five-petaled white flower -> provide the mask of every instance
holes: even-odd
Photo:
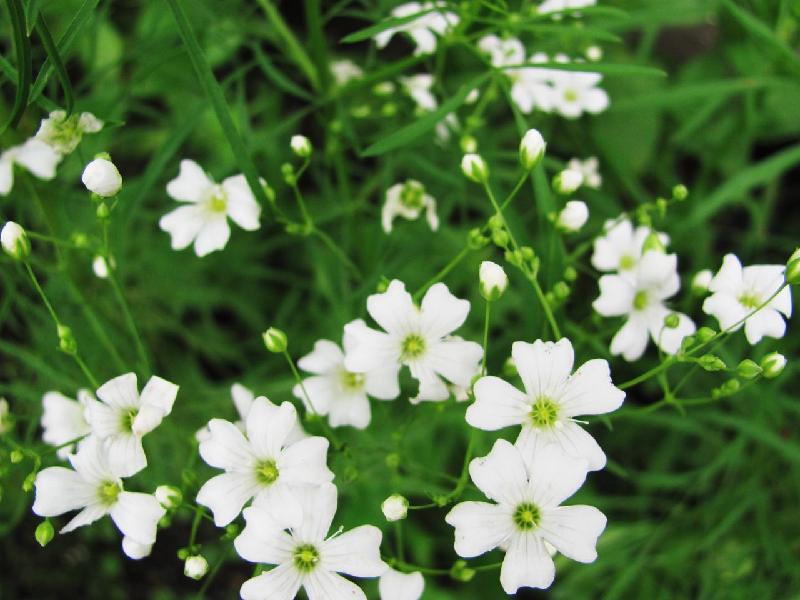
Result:
[[[343,87],[352,80],[358,79],[363,76],[363,70],[350,59],[338,59],[330,62],[330,70],[335,82],[336,86]]]
[[[156,428],[171,411],[178,391],[178,386],[157,376],[152,376],[139,394],[137,386],[137,376],[131,372],[112,379],[97,389],[96,394],[99,401],[91,398],[85,400],[85,418],[91,427],[93,435],[104,441],[104,447],[108,455],[108,460],[114,470],[124,477],[131,476],[147,466],[147,460],[142,444],[142,437]]]
[[[387,234],[393,230],[393,222],[396,217],[400,216],[408,220],[416,220],[424,209],[428,224],[432,231],[436,231],[439,225],[439,221],[436,209],[436,201],[431,195],[426,193],[424,185],[418,181],[411,179],[405,182],[392,185],[386,192],[385,201],[382,211],[382,227]]]
[[[416,305],[402,282],[393,279],[385,292],[368,296],[366,309],[384,331],[374,330],[357,321],[345,326],[345,335],[353,335],[354,347],[348,350],[345,357],[345,366],[348,371],[366,373],[378,368],[408,366],[412,375],[419,383],[419,392],[412,402],[446,400],[449,396],[449,390],[443,378],[457,385],[468,387],[482,357],[483,351],[481,345],[449,335],[464,323],[470,310],[470,301],[455,298],[444,283],[434,284],[425,294],[420,307]],[[391,378],[396,381],[396,375]]]
[[[297,431],[297,416],[294,406],[288,401],[276,406],[263,396],[254,400],[245,420],[246,436],[232,422],[213,418],[208,425],[210,437],[200,442],[199,451],[206,464],[226,472],[212,478],[203,485],[197,495],[197,502],[212,510],[216,526],[225,526],[237,517],[248,500],[255,498],[254,503],[264,507],[281,521],[296,525],[302,517],[298,504],[298,498],[306,493],[304,488],[330,482],[334,476],[325,463],[329,441],[322,437],[310,437],[289,443],[290,436]]]
[[[30,138],[22,144],[8,149],[0,154],[0,195],[7,195],[13,187],[13,168],[15,164],[24,168],[39,179],[49,180],[55,177],[57,167],[62,158],[60,154],[46,143],[34,138]]]
[[[88,390],[80,389],[77,395],[77,400],[71,399],[56,391],[52,391],[45,393],[42,399],[43,409],[41,424],[43,429],[42,440],[46,443],[56,447],[91,433],[91,427],[87,422],[84,416],[85,405],[93,398]],[[73,452],[73,445],[62,446],[57,451],[57,455],[64,460]]]
[[[575,158],[570,159],[567,164],[567,168],[571,170],[576,171],[582,174],[582,185],[599,190],[602,184],[602,178],[599,172],[599,160],[595,155],[582,160]]]
[[[240,557],[252,562],[277,565],[276,567],[245,582],[239,592],[243,600],[293,600],[300,588],[304,588],[309,598],[315,600],[367,600],[361,588],[339,574],[365,578],[376,577],[384,573],[388,566],[380,559],[381,530],[371,525],[364,525],[326,538],[337,507],[337,489],[332,483],[305,490],[297,499],[302,515],[301,524],[285,530],[286,524],[276,520],[260,506],[248,507],[244,512],[246,527],[233,543]]]
[[[496,376],[484,376],[475,383],[474,390],[476,400],[466,411],[466,421],[474,427],[491,431],[514,425],[522,425],[516,444],[527,452],[535,452],[549,444],[558,444],[566,453],[587,460],[589,470],[602,469],[606,462],[606,456],[593,437],[577,424],[573,417],[613,412],[623,403],[625,393],[614,386],[611,380],[608,362],[602,359],[590,359],[573,373],[574,355],[573,347],[568,339],[563,338],[557,342],[536,341],[532,344],[518,341],[512,345],[512,356],[525,389],[525,393]]]
[[[553,548],[573,560],[588,563],[597,559],[596,542],[606,525],[606,517],[595,507],[582,505],[560,506],[562,502],[574,494],[583,483],[587,474],[587,461],[567,455],[555,445],[546,446],[534,453],[525,453],[505,440],[499,439],[487,456],[475,459],[470,463],[469,470],[472,481],[493,503],[470,501],[459,503],[445,517],[446,522],[455,527],[455,552],[465,558],[478,556],[498,547],[506,550],[499,579],[505,592],[512,595],[521,587],[547,588],[553,583],[555,568],[549,549]]]
[[[641,226],[634,228],[630,220],[625,217],[606,221],[603,230],[605,234],[594,241],[594,250],[591,260],[593,266],[599,271],[608,272],[633,273],[642,257],[644,243],[652,231],[649,227]],[[667,246],[670,240],[665,233],[655,232],[663,246]]]
[[[246,231],[258,231],[261,207],[255,198],[244,176],[240,174],[226,178],[221,184],[216,184],[195,161],[181,160],[179,175],[167,184],[167,195],[180,202],[190,203],[163,216],[159,222],[160,228],[170,234],[172,248],[177,250],[184,249],[194,242],[194,252],[201,257],[225,247],[230,235],[229,218]]]
[[[604,111],[609,105],[609,98],[605,90],[597,87],[602,80],[602,75],[594,72],[557,70],[551,73],[551,81],[553,88],[553,110],[566,118],[577,118],[585,112],[595,114]],[[555,60],[566,64],[570,62],[567,57],[559,55]]]
[[[641,357],[645,350],[650,336],[661,350],[669,354],[675,354],[679,349],[683,338],[694,333],[696,328],[693,322],[686,314],[670,311],[663,302],[676,294],[681,286],[677,270],[677,255],[648,250],[641,258],[631,276],[621,275],[604,275],[599,279],[600,295],[593,303],[593,308],[602,316],[626,316],[627,320],[612,340],[610,350],[613,355],[622,355],[627,361],[634,361]],[[664,320],[671,314],[676,314],[679,320],[676,328],[667,327]]]
[[[400,365],[392,364],[364,373],[349,372],[344,365],[345,354],[335,342],[327,340],[319,340],[315,344],[312,352],[298,360],[298,367],[314,375],[303,380],[303,385],[294,385],[293,394],[304,403],[309,410],[320,415],[327,415],[330,425],[334,427],[349,425],[359,429],[365,428],[371,420],[371,411],[368,395],[383,400],[392,400],[400,394],[396,375]],[[345,334],[343,340],[345,352],[354,347],[353,329],[357,328],[360,321],[362,327],[367,327],[363,321],[356,320]]]
[[[122,544],[123,550],[129,557],[137,559],[148,555],[156,537],[157,523],[166,512],[153,495],[124,491],[122,480],[125,474],[116,469],[108,459],[104,445],[96,437],[90,437],[81,446],[77,454],[68,456],[73,469],[58,466],[44,469],[37,474],[35,482],[35,499],[32,510],[38,516],[51,517],[75,510],[81,510],[59,533],[66,533],[84,525],[88,525],[108,514],[124,536]]]
[[[742,326],[740,321],[770,299],[778,290],[784,282],[785,265],[751,265],[743,268],[738,258],[732,254],[727,254],[720,269],[708,286],[708,290],[713,294],[704,301],[703,310],[717,319],[722,329],[728,329],[736,325],[736,329]],[[776,338],[781,338],[785,334],[786,324],[781,314],[788,318],[792,315],[792,300],[790,287],[786,286],[765,306],[746,320],[744,324],[745,335],[749,343],[755,345],[765,336]]]
[[[419,600],[422,596],[424,589],[424,578],[420,572],[405,573],[397,571],[393,569],[388,569],[379,577],[379,588],[380,600]]]
[[[458,15],[452,12],[441,10],[447,7],[445,2],[437,1],[430,2],[409,2],[396,7],[391,12],[392,18],[403,18],[422,13],[419,17],[401,25],[385,29],[374,36],[375,42],[378,48],[384,48],[395,34],[402,32],[410,36],[416,45],[414,55],[428,54],[436,51],[437,41],[436,35],[443,35],[458,24],[459,20]]]

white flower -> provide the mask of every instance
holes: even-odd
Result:
[[[352,80],[361,78],[363,75],[363,70],[351,60],[346,59],[336,60],[330,62],[330,69],[337,87],[343,87]]]
[[[66,443],[91,433],[91,428],[84,416],[85,407],[88,401],[92,399],[91,394],[88,390],[80,389],[77,395],[78,400],[73,400],[56,391],[46,392],[42,398],[43,412],[41,419],[42,432],[42,440],[52,446],[61,446]],[[56,453],[60,458],[66,459],[73,450],[73,445],[61,447]]]
[[[105,279],[109,277],[109,264],[112,269],[116,269],[116,263],[112,256],[108,262],[102,255],[97,255],[93,260],[92,265],[92,269],[94,273],[98,278]]]
[[[184,565],[184,575],[190,578],[197,580],[201,579],[206,573],[208,569],[208,561],[201,555],[194,555],[186,558]]]
[[[326,464],[328,440],[321,437],[309,437],[289,444],[289,438],[297,429],[297,414],[292,404],[286,401],[277,407],[264,397],[259,397],[254,400],[245,420],[246,436],[232,423],[221,419],[212,419],[208,425],[210,437],[200,443],[199,450],[204,461],[211,466],[226,471],[206,482],[198,492],[197,502],[211,509],[217,526],[225,526],[236,518],[247,501],[255,497],[255,504],[263,506],[281,520],[294,524],[302,517],[297,504],[304,486],[317,485],[331,481],[333,476]]]
[[[599,161],[597,157],[593,156],[583,160],[573,158],[567,162],[567,169],[575,171],[582,175],[582,185],[596,189],[600,188],[602,184],[602,178],[599,172]]]
[[[493,301],[501,297],[507,288],[508,284],[508,278],[502,267],[491,261],[483,261],[479,268],[479,280],[481,293],[486,300]]]
[[[578,9],[593,6],[596,4],[596,0],[545,0],[537,9],[540,14],[559,12],[572,9]]]
[[[260,228],[259,220],[261,208],[252,193],[244,176],[240,175],[229,177],[220,184],[214,183],[206,174],[198,164],[190,160],[181,160],[179,176],[167,184],[167,192],[174,200],[189,203],[165,215],[159,221],[160,228],[171,235],[171,244],[173,249],[184,249],[194,242],[194,252],[201,257],[225,247],[230,235],[230,229],[227,221],[228,217],[245,230],[254,231]]]
[[[741,327],[740,321],[758,307],[767,301],[784,283],[785,265],[754,265],[743,268],[738,258],[732,254],[728,254],[724,257],[722,266],[709,285],[709,291],[714,293],[704,301],[703,311],[717,319],[722,329],[726,330],[739,323],[735,329]],[[748,318],[744,325],[746,338],[750,344],[755,345],[765,336],[779,338],[784,337],[786,325],[781,313],[787,318],[791,317],[792,311],[791,289],[787,286],[763,308]]]
[[[492,66],[499,68],[519,65],[525,62],[525,48],[521,41],[517,38],[513,37],[509,37],[502,39],[492,33],[483,37],[479,40],[478,45],[479,50],[485,54],[489,55]]]
[[[363,430],[371,421],[371,412],[368,395],[384,400],[396,399],[400,392],[397,381],[398,364],[377,368],[369,372],[359,373],[348,371],[344,365],[345,354],[336,343],[328,340],[320,340],[315,343],[313,351],[297,361],[299,368],[314,375],[303,380],[303,385],[294,385],[293,394],[305,404],[314,413],[327,416],[331,427],[350,426]],[[357,342],[352,331],[360,327],[368,328],[363,321],[358,320],[351,323],[350,329],[346,329],[343,338],[345,352],[351,351]],[[310,407],[304,393],[309,393]]]
[[[506,71],[512,82],[511,97],[521,112],[528,114],[535,108],[544,112],[552,112],[555,106],[554,93],[552,85],[553,71],[549,69],[532,67],[506,69]],[[532,55],[528,62],[532,64],[545,63],[550,62],[547,54],[539,52]]]
[[[313,149],[311,142],[306,136],[300,135],[293,135],[290,140],[290,146],[293,153],[297,156],[303,158],[307,158],[311,156]]]
[[[157,523],[166,512],[152,495],[124,491],[122,481],[123,473],[115,469],[109,460],[105,448],[97,438],[90,437],[81,446],[77,454],[68,456],[73,469],[62,467],[50,467],[38,472],[35,482],[35,499],[32,510],[36,514],[43,517],[52,517],[76,510],[81,510],[59,533],[66,533],[84,525],[88,525],[108,514],[124,536],[122,546],[127,556],[137,559],[147,555],[156,538]]]
[[[512,346],[513,359],[525,389],[525,394],[502,379],[492,376],[483,377],[476,382],[474,389],[476,401],[467,409],[466,420],[472,427],[492,431],[518,424],[522,426],[517,442],[520,447],[533,451],[548,444],[557,444],[567,453],[587,460],[589,470],[599,470],[605,465],[606,457],[594,438],[578,425],[574,417],[612,412],[622,404],[626,394],[612,384],[608,362],[599,358],[588,361],[573,373],[574,353],[570,340],[563,338],[555,343],[538,340],[532,344],[517,341]]]
[[[89,163],[85,168],[82,174],[81,179],[85,187],[90,191],[102,197],[111,197],[116,195],[120,190],[122,186],[122,178],[116,166],[109,160],[105,158],[96,158]]]
[[[242,558],[251,562],[273,564],[278,566],[245,582],[241,588],[240,593],[242,600],[293,600],[302,586],[310,599],[341,600],[366,600],[366,596],[358,586],[343,577],[339,573],[357,577],[376,577],[384,573],[387,567],[380,557],[381,531],[372,525],[363,525],[345,532],[326,537],[336,511],[337,491],[333,484],[325,484],[315,488],[307,488],[297,499],[302,515],[301,524],[284,531],[285,524],[277,521],[261,507],[256,506],[245,509],[246,527],[234,541],[235,549]]]
[[[557,227],[566,232],[573,233],[579,231],[587,221],[589,216],[588,206],[583,201],[577,200],[569,200],[559,214],[556,223]]]
[[[18,223],[11,221],[7,221],[0,232],[0,243],[4,252],[14,259],[19,260],[27,258],[30,254],[30,242],[26,231]]]
[[[436,231],[439,225],[439,221],[436,209],[436,201],[431,195],[427,194],[424,185],[418,181],[411,179],[403,183],[394,184],[387,190],[384,205],[382,209],[382,227],[386,233],[391,233],[393,226],[393,221],[398,216],[411,220],[416,220],[425,209],[426,219],[432,231]]]
[[[405,497],[399,494],[393,494],[385,499],[381,505],[381,510],[384,516],[388,521],[392,522],[405,519],[407,515],[409,503]]]
[[[109,463],[123,477],[131,476],[147,466],[147,461],[142,444],[142,437],[156,428],[171,411],[178,391],[178,386],[159,377],[153,375],[139,394],[137,387],[137,376],[133,373],[128,373],[110,380],[97,389],[96,394],[99,401],[91,398],[85,400],[85,417],[92,429],[92,434],[104,441]]]
[[[594,507],[585,505],[559,506],[562,502],[574,494],[583,483],[587,474],[587,461],[568,456],[555,445],[546,446],[534,453],[524,453],[507,441],[499,439],[487,456],[475,459],[470,463],[469,470],[472,481],[493,503],[469,501],[458,504],[445,517],[446,522],[455,528],[455,552],[465,558],[478,556],[499,547],[506,551],[500,574],[501,585],[507,594],[513,594],[521,587],[548,588],[554,580],[555,567],[549,551],[550,547],[579,562],[589,563],[597,559],[596,542],[606,525],[606,517]]]
[[[559,172],[553,179],[553,186],[558,193],[563,194],[569,194],[577,190],[583,184],[583,177],[582,172],[568,168]]]
[[[412,402],[427,400],[446,400],[450,395],[443,378],[460,386],[468,387],[484,352],[479,344],[448,336],[462,325],[466,319],[470,308],[470,301],[457,299],[443,283],[434,284],[426,293],[418,308],[402,282],[393,280],[385,292],[368,296],[367,309],[372,318],[386,331],[374,330],[357,321],[345,326],[345,335],[352,333],[355,346],[345,354],[345,366],[349,371],[366,373],[376,368],[404,365],[408,366],[412,375],[419,383],[419,392]],[[391,381],[396,383],[397,377],[392,376]]]
[[[611,341],[612,355],[621,355],[628,361],[638,360],[645,351],[649,336],[666,353],[673,354],[678,351],[683,338],[694,333],[695,325],[689,317],[681,313],[674,313],[664,305],[664,301],[677,293],[681,285],[677,270],[677,256],[673,254],[668,255],[655,251],[649,251],[640,259],[632,276],[618,275],[604,275],[599,279],[600,295],[593,303],[594,309],[603,316],[626,316],[627,320]],[[671,314],[678,314],[679,324],[677,328],[665,327],[665,318]]]
[[[529,129],[524,135],[521,141],[519,150],[520,162],[524,169],[531,170],[536,167],[543,157],[546,149],[546,143],[543,137],[539,131],[535,129]]]
[[[398,26],[385,29],[374,36],[375,42],[378,48],[384,48],[395,34],[402,32],[410,36],[416,45],[414,55],[428,54],[436,51],[437,41],[436,35],[443,35],[460,22],[458,17],[454,12],[440,10],[447,7],[445,2],[435,1],[437,2],[409,2],[396,7],[391,12],[392,18],[400,18],[409,17],[418,13],[427,12],[417,18]]]
[[[692,280],[691,287],[696,293],[701,294],[707,293],[714,276],[711,270],[705,269],[696,273]]]
[[[43,119],[34,138],[47,144],[61,155],[69,154],[74,151],[85,133],[95,133],[101,131],[104,123],[89,112],[75,113],[68,117],[65,110],[57,110],[51,112],[47,118]]]
[[[56,172],[56,168],[61,160],[62,156],[47,144],[34,138],[30,138],[22,144],[8,149],[0,155],[0,195],[7,195],[13,187],[13,168],[14,164],[20,165],[39,179],[47,180],[54,179]]]
[[[640,226],[635,229],[627,218],[606,221],[604,228],[605,235],[596,239],[594,243],[594,250],[591,260],[592,264],[597,270],[607,272],[617,271],[629,274],[634,272],[643,254],[643,246],[651,231],[648,227]],[[656,233],[663,246],[668,245],[669,239],[667,235],[662,233]]]
[[[379,588],[380,600],[419,600],[422,596],[424,589],[424,578],[420,572],[404,573],[391,569],[387,569],[379,578]]]
[[[587,47],[584,53],[587,59],[593,62],[596,62],[602,59],[603,55],[603,50],[598,46],[595,45]]]
[[[485,161],[480,155],[473,153],[469,153],[462,156],[461,167],[462,173],[469,179],[476,183],[484,183],[487,181],[489,173],[488,166]]]
[[[427,112],[433,111],[438,107],[438,103],[431,90],[434,82],[433,75],[429,74],[421,73],[406,77],[401,77],[400,81],[403,89],[414,101],[420,111]]]

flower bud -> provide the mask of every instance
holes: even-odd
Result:
[[[525,170],[529,171],[535,168],[543,158],[546,148],[546,143],[540,132],[535,129],[529,129],[524,135],[520,144],[519,153],[520,163]]]
[[[464,135],[460,140],[460,147],[463,152],[468,154],[471,153],[476,153],[478,146],[477,140],[473,136],[469,135]]]
[[[12,221],[8,221],[3,227],[0,233],[0,242],[4,251],[12,258],[16,260],[25,260],[30,254],[30,243],[26,231],[19,225]]]
[[[715,355],[709,354],[705,354],[698,359],[699,366],[705,370],[712,372],[725,370],[727,367],[722,359]]]
[[[559,214],[556,222],[556,226],[563,231],[570,233],[578,232],[588,219],[589,213],[587,205],[583,201],[577,200],[572,200],[567,202],[565,206]]]
[[[800,284],[800,248],[798,248],[792,254],[787,262],[785,274],[786,282],[792,285],[796,285]]]
[[[182,501],[182,493],[178,488],[168,485],[162,485],[157,487],[154,494],[156,499],[162,507],[169,509],[178,507]]]
[[[686,200],[688,197],[688,190],[686,186],[682,184],[678,184],[673,187],[672,191],[672,195],[675,200],[682,201]]]
[[[787,362],[785,357],[781,354],[776,352],[772,352],[764,357],[761,361],[760,365],[763,371],[764,378],[774,378],[781,374],[784,369]]]
[[[602,59],[603,54],[602,49],[598,46],[594,45],[587,48],[584,53],[587,59],[593,62],[596,62]]]
[[[692,280],[691,287],[692,291],[697,295],[701,295],[706,293],[713,278],[713,274],[710,270],[706,269],[696,273]]]
[[[477,250],[483,248],[489,243],[490,239],[483,234],[480,228],[473,228],[468,235],[468,244],[469,248],[473,250]]]
[[[184,575],[190,578],[197,580],[201,579],[206,573],[208,569],[208,564],[206,559],[201,555],[193,555],[186,558],[184,565]]]
[[[49,519],[45,519],[35,528],[35,539],[43,548],[54,538],[54,529],[52,524]]]
[[[288,346],[288,340],[286,335],[282,330],[272,327],[271,327],[262,334],[265,346],[269,352],[276,353],[281,353],[285,352]]]
[[[744,379],[754,379],[762,373],[762,369],[760,366],[750,359],[744,359],[737,365],[737,375]]]
[[[678,328],[680,324],[680,316],[676,313],[669,313],[664,319],[664,328],[674,329]]]
[[[13,449],[9,455],[9,459],[12,464],[18,464],[24,460],[24,453],[19,449]]]
[[[553,179],[553,187],[559,194],[570,194],[579,188],[583,182],[583,174],[579,171],[572,169],[565,169],[557,174]]]
[[[483,261],[480,266],[479,270],[480,290],[482,296],[489,302],[499,299],[505,291],[508,285],[508,278],[502,267],[491,261]]]
[[[470,154],[465,154],[462,159],[461,166],[462,171],[467,178],[476,183],[482,184],[488,182],[489,170],[487,164],[481,156],[477,154],[472,153]]]
[[[398,494],[393,494],[384,500],[381,506],[381,509],[388,522],[397,521],[406,518],[409,504],[407,499],[403,496]]]
[[[295,135],[291,137],[290,146],[293,153],[299,157],[303,158],[307,158],[311,156],[313,149],[312,145],[309,139],[302,135]]]
[[[109,160],[105,158],[94,158],[85,168],[81,177],[82,182],[88,190],[104,198],[114,196],[118,193],[122,186],[122,178],[116,166]]]
[[[462,560],[457,560],[451,568],[450,571],[450,575],[454,580],[465,583],[473,579],[476,573],[475,569],[468,567],[466,561]]]
[[[709,327],[703,326],[697,330],[695,335],[697,339],[697,341],[704,344],[713,338],[717,335],[713,329]]]
[[[77,353],[77,343],[70,327],[58,324],[57,329],[57,333],[59,341],[59,349],[66,354],[73,355]]]

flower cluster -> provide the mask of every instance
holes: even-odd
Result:
[[[390,12],[393,18],[402,19],[420,15],[401,25],[384,29],[374,36],[375,42],[378,48],[384,48],[395,35],[402,32],[408,35],[416,46],[414,54],[419,55],[432,53],[436,50],[437,42],[437,37],[445,34],[459,23],[459,18],[455,13],[445,10],[447,3],[439,1],[432,1],[428,2],[409,2],[396,7]]]

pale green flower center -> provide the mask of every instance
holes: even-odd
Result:
[[[752,310],[759,307],[762,303],[761,298],[756,294],[752,292],[741,294],[741,296],[738,299],[742,306],[743,306],[749,310]]]
[[[256,477],[259,482],[264,485],[270,485],[278,479],[279,475],[279,471],[274,460],[268,459],[258,463],[256,467]]]
[[[564,100],[568,102],[574,102],[578,100],[578,93],[574,90],[570,89],[566,89],[563,94]]]
[[[340,373],[340,380],[342,388],[347,391],[358,391],[362,389],[365,382],[365,378],[363,374],[350,372],[343,369]]]
[[[548,428],[554,426],[558,419],[559,409],[559,405],[551,399],[545,396],[541,396],[536,401],[531,408],[530,417],[533,425],[537,428]]]
[[[633,301],[633,307],[637,310],[642,310],[646,308],[648,304],[648,296],[647,292],[643,290],[636,291]]]
[[[138,413],[138,409],[129,409],[122,413],[121,420],[121,429],[127,432],[132,431],[133,423]]]
[[[302,573],[309,573],[316,567],[319,562],[319,553],[313,545],[309,544],[304,544],[297,547],[293,554],[293,560],[295,568]]]
[[[425,351],[426,347],[426,343],[424,338],[418,334],[411,334],[404,338],[401,344],[401,360],[411,360],[419,358]]]
[[[122,489],[119,483],[111,481],[106,481],[101,484],[98,490],[99,501],[106,506],[110,506],[116,503],[118,497]]]
[[[635,266],[636,262],[635,258],[630,255],[625,255],[621,256],[619,263],[619,270],[630,270]]]
[[[406,181],[403,185],[400,195],[401,204],[411,209],[420,209],[423,205],[423,198],[425,191],[425,187],[417,181]]]
[[[50,128],[47,132],[46,137],[49,143],[55,145],[65,145],[69,146],[81,137],[82,131],[79,126],[79,115],[75,114],[60,121],[53,119],[50,122]]]
[[[227,196],[221,186],[215,186],[215,187],[208,201],[208,205],[210,210],[217,213],[226,213],[228,203]]]
[[[513,521],[519,530],[527,532],[539,526],[541,519],[541,513],[538,507],[531,503],[521,503],[516,509],[513,515]]]

